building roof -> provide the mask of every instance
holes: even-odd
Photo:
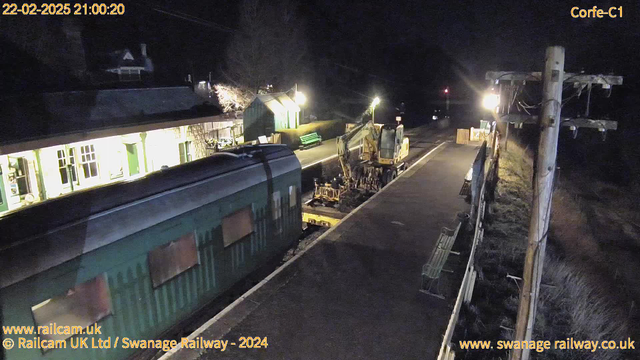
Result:
[[[49,93],[25,96],[4,98],[0,100],[0,120],[4,126],[0,134],[0,146],[4,145],[55,137],[69,134],[163,122],[215,116],[221,114],[220,109],[214,105],[215,99],[204,99],[196,95],[190,87],[182,87],[98,90]]]
[[[135,55],[128,48],[115,51],[109,54],[111,62],[109,68],[127,67],[145,67],[145,57],[141,55]]]
[[[289,96],[284,93],[281,93],[283,94],[277,96],[277,98],[285,107],[288,111],[299,112],[300,108]]]
[[[276,93],[257,95],[256,98],[262,102],[274,113],[279,113],[285,111],[298,112],[301,110],[290,97],[283,92],[281,93]]]

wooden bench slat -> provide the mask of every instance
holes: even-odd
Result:
[[[462,223],[459,223],[455,230],[447,228],[442,228],[441,233],[437,241],[436,246],[427,263],[423,266],[422,275],[432,279],[438,279],[450,253]]]

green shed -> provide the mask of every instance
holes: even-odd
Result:
[[[299,119],[300,107],[284,92],[282,93],[276,93],[257,95],[252,102],[246,109],[243,114],[244,136],[244,141],[250,141],[257,140],[259,136],[263,135],[268,136],[282,129],[296,129],[299,124]]]

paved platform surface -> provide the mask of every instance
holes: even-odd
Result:
[[[217,316],[198,332],[197,338],[230,340],[225,352],[181,349],[171,359],[435,359],[451,311],[449,305],[456,299],[442,300],[419,293],[421,267],[426,261],[435,244],[442,226],[453,226],[457,212],[468,211],[468,206],[458,195],[464,177],[476,154],[476,147],[447,143],[437,148],[341,223],[324,234],[305,252],[237,303]],[[267,349],[238,349],[240,336],[268,337]]]
[[[337,157],[337,151],[336,138],[323,140],[322,144],[317,146],[302,150],[295,150],[294,152],[298,158],[303,168],[311,166],[319,162],[325,161],[333,158]]]

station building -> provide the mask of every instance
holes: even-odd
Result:
[[[0,134],[0,215],[33,203],[77,191],[118,181],[128,181],[162,169],[208,156],[214,150],[212,145],[218,138],[235,136],[243,132],[242,120],[223,115],[217,106],[195,94],[189,86],[165,88],[99,90],[51,93],[1,99],[0,104],[0,117],[4,129]]]
[[[274,93],[257,95],[245,110],[243,117],[243,122],[245,131],[244,136],[244,141],[251,141],[256,140],[261,136],[270,136],[274,133],[284,130],[297,129],[300,123],[300,107],[284,92]]]

